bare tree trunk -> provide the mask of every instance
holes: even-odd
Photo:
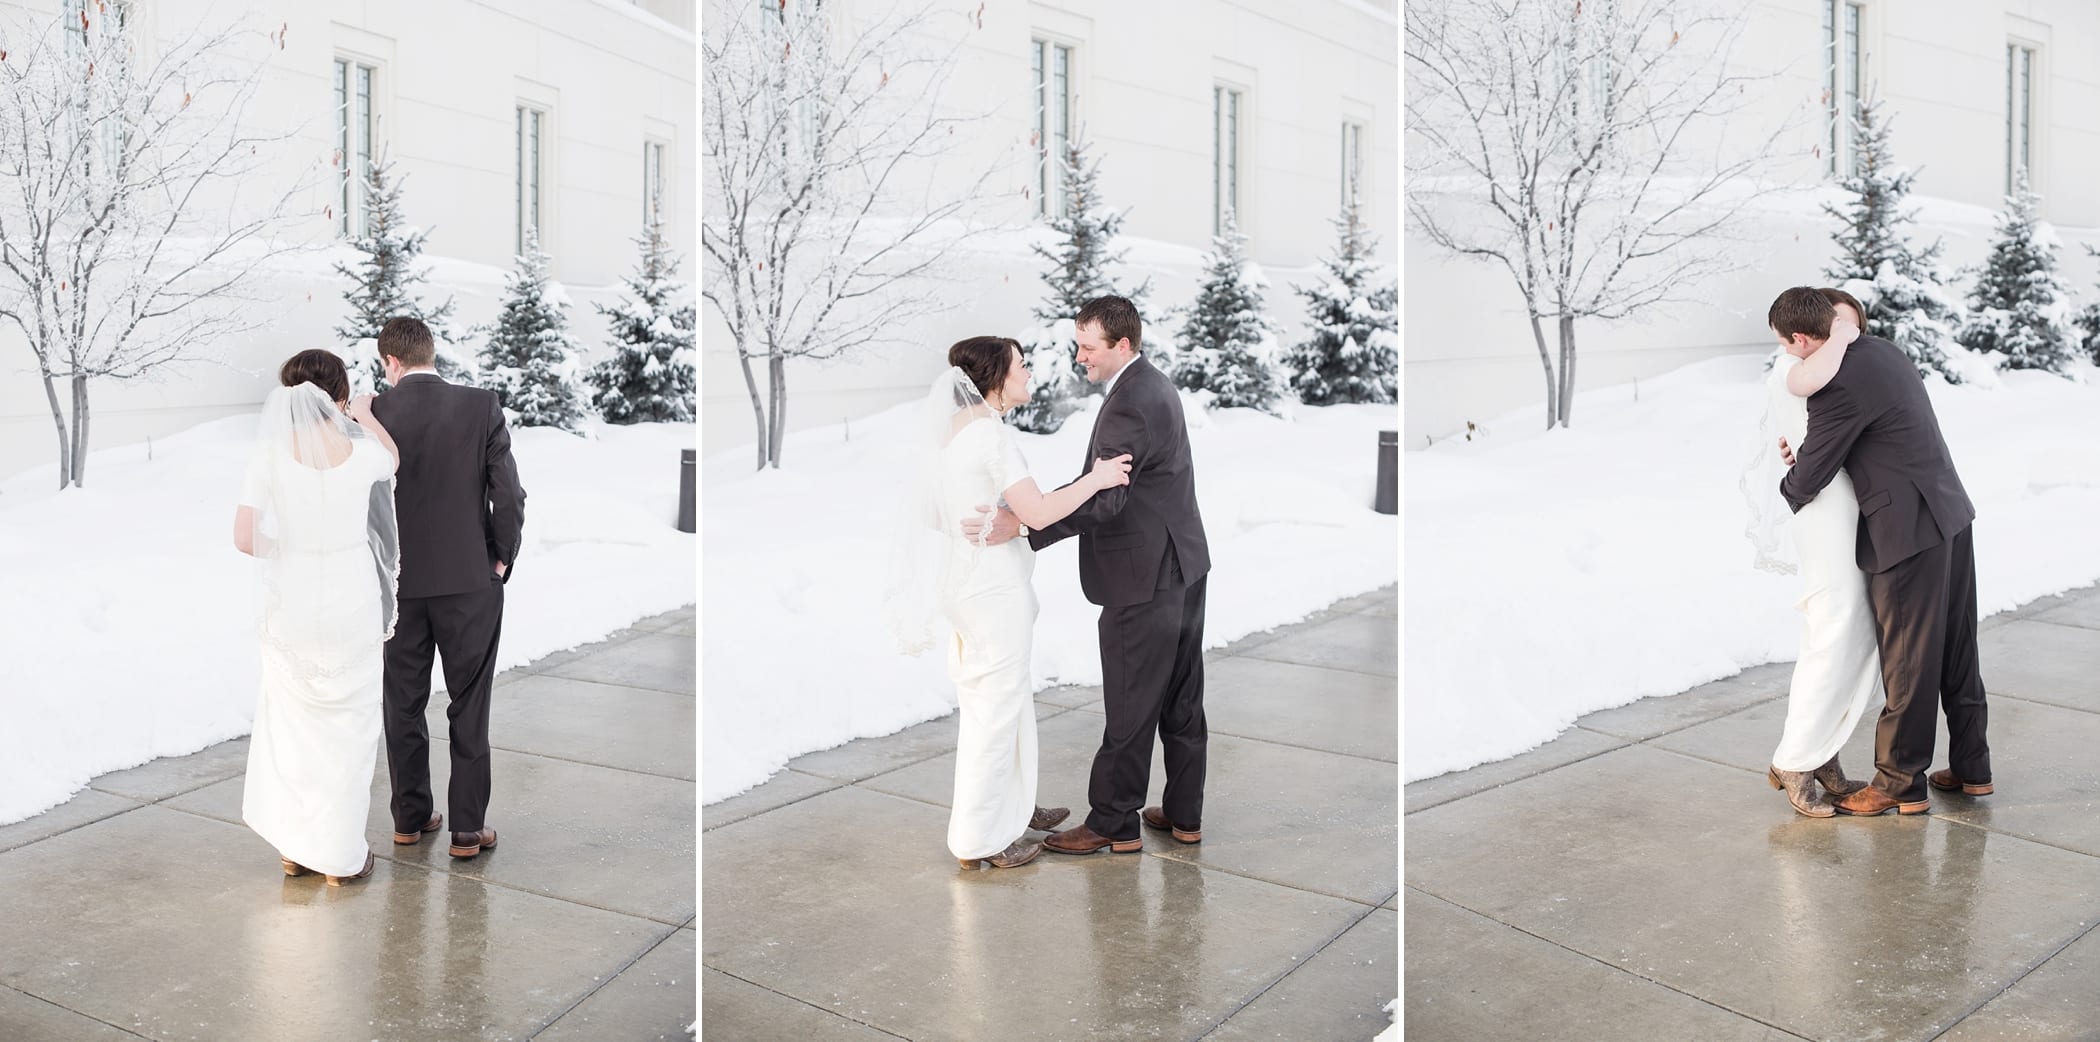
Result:
[[[1534,312],[1530,315],[1530,322],[1540,356],[1546,385],[1545,405],[1546,409],[1546,427],[1549,431],[1555,426],[1557,415],[1557,388],[1552,358],[1547,348],[1539,315]]]
[[[756,432],[756,446],[757,458],[754,470],[763,470],[768,460],[768,446],[766,418],[764,404],[759,394],[752,371],[749,357],[739,349],[740,365],[753,410]]]
[[[47,372],[42,376],[58,440],[58,487],[62,490],[71,483],[72,456],[65,419],[52,376]]]
[[[1576,348],[1573,316],[1564,314],[1559,319],[1559,336],[1561,349],[1560,396],[1559,414],[1561,426],[1565,428],[1570,425],[1572,401],[1575,387],[1575,374]]]
[[[76,374],[72,379],[73,403],[73,433],[71,479],[74,487],[82,487],[89,429],[89,413],[87,376]]]
[[[769,379],[772,398],[769,439],[770,465],[775,469],[779,469],[784,437],[784,417],[786,397],[784,364],[786,355],[776,354],[770,358]]]

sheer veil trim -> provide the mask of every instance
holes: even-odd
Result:
[[[343,551],[349,547],[325,545],[329,537],[314,527],[309,511],[322,509],[323,504],[290,502],[289,478],[302,468],[318,472],[363,466],[371,451],[386,451],[315,385],[306,382],[294,387],[274,389],[265,400],[250,461],[250,486],[243,499],[256,512],[254,554],[264,561],[262,614],[257,624],[264,643],[310,676],[329,678],[359,665],[355,659],[339,661],[281,639],[269,623],[278,616],[288,598],[326,597],[330,591],[291,589],[284,563],[289,556]],[[370,555],[379,592],[370,635],[381,643],[390,638],[398,621],[400,542],[394,499],[393,468],[371,481],[362,494],[365,516],[362,548]],[[358,634],[342,634],[344,647],[355,647],[358,659],[369,653]]]
[[[1765,385],[1765,405],[1756,430],[1756,445],[1737,482],[1748,507],[1744,535],[1754,546],[1753,568],[1777,574],[1792,575],[1798,572],[1789,531],[1792,513],[1778,489],[1787,471],[1776,444],[1782,435],[1781,418],[1775,413],[1779,395],[1784,393],[1783,384],[1790,357],[1781,352]]]
[[[950,577],[953,544],[961,538],[959,530],[951,534],[941,512],[942,458],[948,444],[977,418],[996,417],[974,384],[960,368],[950,367],[933,380],[924,398],[912,412],[906,436],[905,469],[900,482],[903,492],[891,525],[889,576],[884,595],[883,613],[900,653],[916,656],[931,649],[947,630],[941,599]]]

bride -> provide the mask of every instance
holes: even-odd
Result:
[[[1037,605],[1031,584],[1034,557],[1025,539],[987,547],[959,535],[961,519],[976,516],[976,505],[999,499],[1027,526],[1040,528],[1061,520],[1099,491],[1129,483],[1130,455],[1098,460],[1087,477],[1050,493],[1038,489],[1002,416],[1029,399],[1029,373],[1017,340],[983,335],[958,342],[948,350],[949,369],[934,380],[920,413],[917,492],[909,498],[887,606],[902,649],[915,654],[934,645],[941,615],[954,627],[947,660],[957,690],[960,724],[948,845],[963,867],[1017,867],[1035,858],[1043,846],[1025,839],[1026,830],[1052,830],[1070,811],[1036,807],[1037,747],[1030,667]]]
[[[1804,592],[1795,607],[1804,615],[1801,644],[1792,679],[1782,734],[1767,771],[1769,784],[1784,791],[1798,813],[1812,817],[1832,817],[1835,807],[1817,795],[1817,784],[1838,799],[1866,785],[1846,778],[1837,755],[1867,708],[1884,697],[1877,639],[1865,578],[1854,557],[1860,513],[1850,478],[1841,470],[1824,491],[1792,517],[1777,493],[1784,466],[1778,439],[1800,447],[1808,426],[1807,399],[1833,380],[1851,343],[1860,335],[1864,314],[1858,301],[1843,290],[1821,289],[1834,311],[1828,338],[1819,344],[1800,333],[1786,339],[1768,382],[1768,406],[1760,431],[1760,451],[1742,486],[1754,505],[1750,536],[1758,548],[1758,568],[1792,574],[1798,568],[1785,558],[1777,528],[1788,525]]]
[[[331,887],[371,874],[375,860],[364,838],[381,723],[382,647],[394,624],[399,542],[391,490],[399,451],[371,410],[371,396],[350,400],[348,375],[339,356],[311,349],[289,358],[280,371],[281,386],[267,397],[235,520],[235,546],[265,562],[260,624],[261,681],[246,773],[242,820],[278,850],[286,876],[322,873]]]

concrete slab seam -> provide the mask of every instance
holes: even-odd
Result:
[[[1373,906],[1349,922],[1302,958],[1295,960],[1293,965],[1227,1012],[1220,1018],[1198,1032],[1193,1038],[1196,1042],[1200,1042],[1225,1026],[1231,1019],[1278,985],[1284,980],[1308,966],[1314,959],[1348,932],[1372,916],[1379,910],[1378,906]]]
[[[587,1000],[608,986],[677,934],[679,928],[674,927],[614,972],[608,975],[596,986],[554,1016],[527,1036],[527,1040],[535,1039],[583,1004]]]
[[[149,1036],[144,1036],[123,1027],[53,1001],[44,997],[1,982],[0,987],[30,999],[56,1008],[110,1028],[128,1036],[154,1042]]]
[[[705,969],[711,970],[794,1002],[810,1007],[830,1016],[862,1026],[888,1037],[899,1039],[903,1042],[913,1042],[906,1036],[898,1035],[882,1028],[853,1018],[750,979],[714,966],[705,966]]]
[[[1756,1023],[1789,1038],[1810,1042],[1819,1041],[1788,1030],[1760,1017],[1740,1011],[1636,972],[1560,943],[1417,886],[1410,884],[1405,889],[1474,915],[1604,967],[1652,984],[1718,1010]]]

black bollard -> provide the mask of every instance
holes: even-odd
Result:
[[[1374,511],[1385,514],[1397,514],[1398,492],[1398,431],[1379,431],[1377,470],[1377,478]]]
[[[696,449],[681,450],[680,501],[677,529],[682,532],[693,534],[696,530]]]

